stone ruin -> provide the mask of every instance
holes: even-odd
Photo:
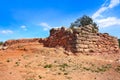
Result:
[[[66,49],[64,50],[70,51],[74,53],[101,53],[105,52],[110,53],[117,53],[119,51],[119,47],[118,40],[116,37],[111,36],[107,33],[98,33],[98,29],[96,29],[91,25],[87,25],[83,27],[81,26],[82,27],[71,28],[73,29],[69,28],[67,28],[61,27],[63,28],[54,29],[54,28],[50,30],[50,35],[47,39],[44,45],[48,47],[55,47],[60,46],[62,47]]]
[[[13,40],[9,40],[4,43],[3,46],[10,46],[16,44],[26,43],[30,43],[41,42],[39,41],[43,39],[41,38],[33,38],[29,39],[23,39]]]
[[[16,48],[12,46],[17,44],[18,45],[20,45],[26,43],[35,43],[33,44],[38,43],[41,41],[43,41],[43,39],[41,38],[32,38],[30,39],[23,39],[13,40],[9,40],[5,41],[3,45],[0,45],[0,50],[5,50],[10,48],[13,47],[13,49]],[[44,38],[44,40],[45,40],[45,39]]]
[[[59,28],[54,28],[50,30],[50,35],[49,37],[44,39],[40,38],[28,39],[12,40],[9,40],[4,43],[4,46],[8,46],[19,43],[24,43],[35,42],[44,43],[42,44],[46,47],[62,47],[66,50],[74,53],[101,53],[105,52],[110,53],[117,53],[119,50],[119,46],[118,39],[115,37],[111,36],[107,33],[99,33],[97,28],[96,30],[93,25],[87,25],[83,27],[81,26],[82,27],[70,28],[63,28],[65,27]]]

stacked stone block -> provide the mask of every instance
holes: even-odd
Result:
[[[64,49],[75,53],[100,53],[104,52],[113,53],[118,52],[119,46],[118,47],[118,42],[117,38],[109,35],[110,34],[104,33],[106,34],[98,33],[98,30],[93,27],[95,26],[89,25],[82,27],[77,27],[72,29],[68,28],[61,27],[63,28],[54,29],[54,28],[50,30],[50,35],[47,39],[46,44],[45,42],[45,46],[50,47],[55,47],[60,46],[64,48],[66,48]]]

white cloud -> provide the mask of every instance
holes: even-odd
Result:
[[[111,0],[109,7],[110,8],[112,8],[120,4],[120,0]]]
[[[102,7],[107,6],[109,6],[110,2],[110,0],[105,0],[105,1],[102,5]]]
[[[22,30],[23,29],[25,31],[27,31],[27,27],[25,25],[21,25],[23,26],[20,26]]]
[[[120,19],[119,19],[115,17],[109,17],[107,18],[96,20],[100,27],[107,27],[116,25],[120,25]]]
[[[120,0],[111,0],[109,6],[108,3],[109,3],[108,0],[106,0],[104,4],[102,4],[102,7],[95,12],[92,16],[93,19],[96,19],[97,17],[101,17],[102,13],[111,8],[113,8],[118,5],[120,4]]]
[[[102,17],[101,13],[102,13],[109,8],[105,7],[101,7],[98,11],[93,14],[92,18],[95,19],[98,17]]]
[[[48,23],[44,22],[43,22],[38,25],[42,26],[45,31],[50,29],[53,28],[57,28],[59,27],[54,27],[49,25]]]
[[[13,31],[11,30],[1,30],[0,33],[3,34],[13,34]]]
[[[107,27],[115,25],[120,25],[120,19],[116,17],[112,16],[114,17],[108,16],[110,17],[104,18],[106,17],[101,14],[108,10],[110,10],[110,9],[115,7],[120,4],[120,0],[110,0],[110,2],[107,0],[106,0],[104,4],[102,4],[102,7],[95,12],[92,16],[93,19],[97,22],[100,27]],[[106,13],[106,15],[107,15],[107,14]]]
[[[42,22],[41,24],[40,22],[40,27],[41,25],[44,29],[45,30],[51,29],[53,27],[49,26],[50,25],[44,22]]]

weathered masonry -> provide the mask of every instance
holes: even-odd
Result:
[[[60,46],[64,48],[66,49],[64,50],[70,51],[75,53],[79,52],[80,53],[91,53],[96,52],[100,53],[105,52],[110,53],[114,53],[118,52],[119,48],[119,46],[118,41],[116,37],[111,36],[107,33],[101,34],[103,33],[98,33],[98,30],[96,29],[91,25],[87,25],[83,27],[77,27],[72,29],[70,28],[63,28],[65,27],[54,29],[56,28],[51,29],[50,31],[50,35],[46,40],[44,44],[45,46],[50,47],[55,47]]]

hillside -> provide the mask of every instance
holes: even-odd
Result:
[[[46,38],[40,38],[26,39],[10,40],[6,41],[0,45],[0,80],[120,80],[120,52],[119,45],[117,37],[112,36],[107,33],[100,33],[96,23],[92,21],[92,19],[87,16],[82,16],[84,17],[80,19],[76,19],[79,21],[76,21],[68,28],[63,27],[59,28],[52,28],[50,31],[50,36]]]
[[[44,47],[43,44],[35,42],[33,42],[31,43],[15,44],[13,45],[9,48],[5,50],[0,50],[0,80],[120,80],[120,52],[119,54],[113,53],[115,54],[96,54],[91,56],[91,55],[76,54],[72,54],[59,47],[55,48],[52,48]],[[69,53],[69,55],[67,54]]]

